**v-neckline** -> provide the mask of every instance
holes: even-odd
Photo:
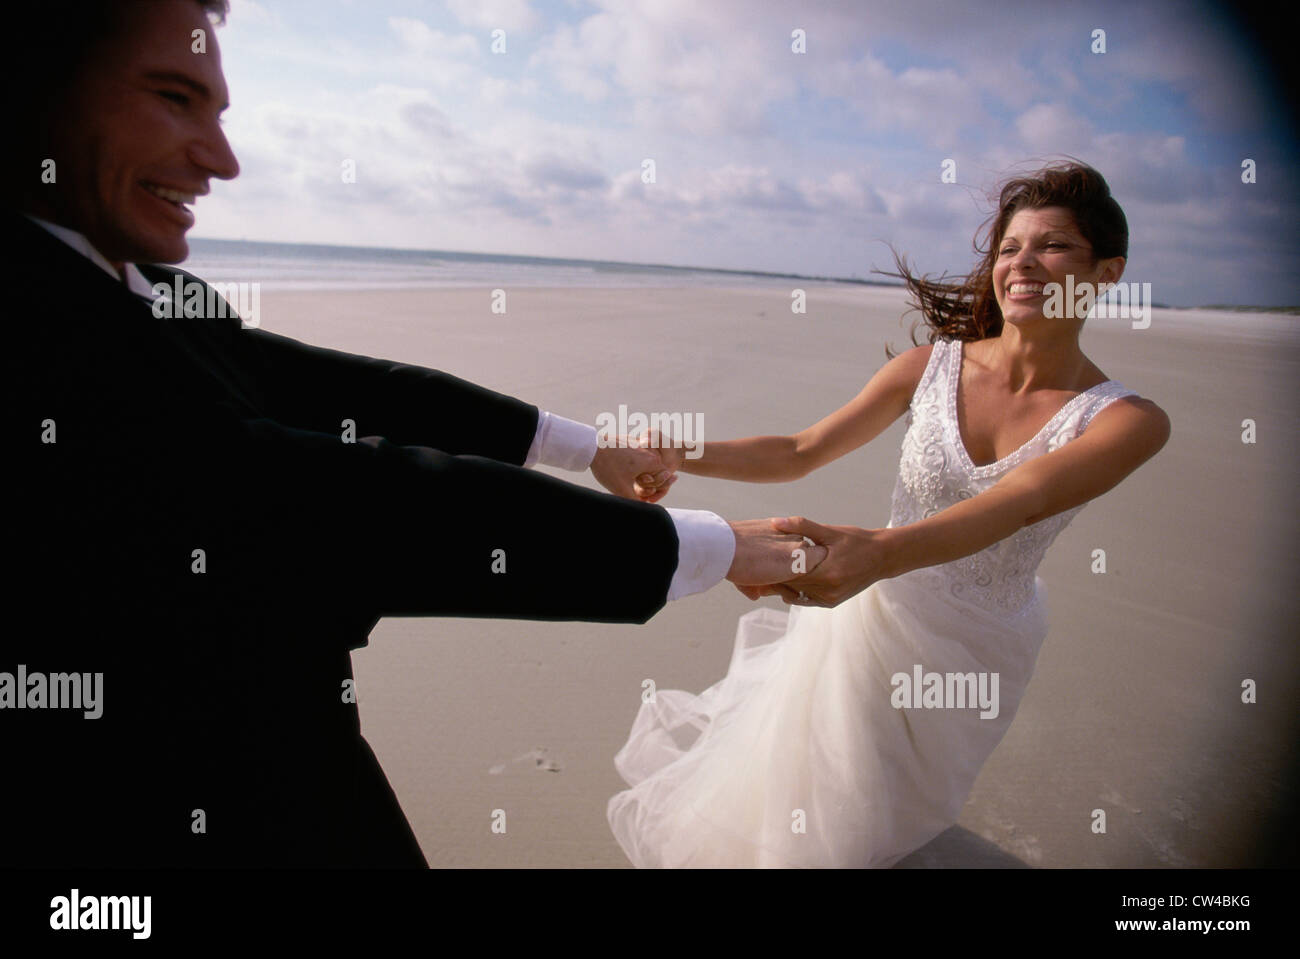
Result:
[[[1018,456],[1033,444],[1069,410],[1080,400],[1097,390],[1115,381],[1107,380],[1077,394],[1065,402],[1058,410],[1031,438],[1010,454],[987,464],[974,464],[962,436],[958,413],[958,395],[965,343],[961,340],[952,340],[956,348],[950,360],[949,369],[952,386],[949,392],[949,410],[956,446],[968,469],[974,471],[989,470],[1005,464]]]

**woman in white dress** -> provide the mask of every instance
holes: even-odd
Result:
[[[888,528],[824,527],[799,518],[772,522],[829,547],[829,555],[813,572],[785,586],[741,590],[751,597],[782,595],[792,610],[759,609],[741,618],[728,675],[699,695],[664,689],[642,705],[616,765],[630,788],[610,798],[607,815],[615,836],[634,865],[671,867],[801,866],[888,867],[956,822],[978,772],[1014,717],[1047,630],[1044,584],[1035,572],[1049,544],[1086,502],[1112,488],[1162,447],[1171,429],[1164,411],[1108,377],[1081,352],[1077,338],[1092,301],[1080,292],[1120,280],[1127,253],[1127,221],[1100,173],[1072,162],[1007,182],[990,223],[983,259],[963,282],[940,283],[915,277],[900,258],[898,268],[930,329],[930,342],[891,358],[852,402],[798,434],[708,443],[699,459],[687,460],[666,441],[658,441],[665,464],[691,474],[758,482],[792,481],[868,442],[906,413],[907,424]],[[639,490],[647,498],[662,496],[663,485]],[[1064,305],[1052,283],[1075,295]]]

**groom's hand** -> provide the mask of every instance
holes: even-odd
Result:
[[[889,570],[889,552],[884,542],[889,530],[836,526],[823,526],[801,517],[770,520],[773,531],[782,534],[799,534],[829,548],[830,555],[826,562],[814,570],[810,565],[808,573],[781,583],[743,592],[752,599],[764,595],[779,595],[790,605],[833,607],[865,589],[878,580],[893,575]]]
[[[590,468],[593,475],[605,488],[615,495],[654,504],[664,497],[672,483],[676,481],[675,468],[665,464],[659,450],[644,447],[638,440],[620,436],[616,445],[598,447]]]
[[[817,545],[808,545],[802,535],[777,532],[769,520],[749,520],[729,523],[736,538],[736,550],[732,565],[726,577],[751,598],[758,598],[751,593],[755,588],[786,581],[814,570],[828,555],[827,548]]]
[[[635,477],[634,490],[637,497],[648,502],[657,502],[676,479],[676,473],[681,469],[685,459],[685,449],[669,436],[657,430],[650,430],[630,439],[630,445],[640,449],[649,451],[657,455],[660,466],[659,472],[648,471]],[[667,473],[666,479],[663,470]]]

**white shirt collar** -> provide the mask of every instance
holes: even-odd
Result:
[[[120,283],[123,278],[99,251],[95,249],[84,235],[69,228],[26,214],[28,218],[79,253],[85,256]],[[123,269],[127,286],[132,293],[154,299],[153,286],[143,275],[134,264],[126,263]]]

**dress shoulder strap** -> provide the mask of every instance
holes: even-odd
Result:
[[[1118,399],[1128,396],[1140,396],[1137,392],[1127,388],[1117,381],[1111,380],[1097,386],[1091,398],[1084,406],[1079,418],[1078,431],[1082,432],[1087,426],[1095,415]]]
[[[914,408],[918,398],[925,394],[944,373],[947,367],[947,352],[949,341],[945,339],[939,339],[934,344],[925,369],[914,392],[911,404]]]

